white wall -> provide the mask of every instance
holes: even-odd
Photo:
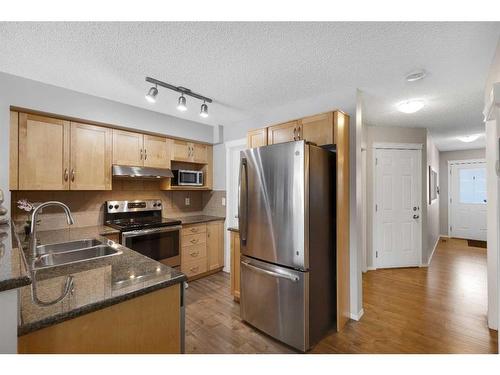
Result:
[[[426,178],[425,182],[426,188],[425,188],[427,199],[424,201],[427,206],[427,231],[426,246],[423,247],[423,264],[430,264],[434,249],[437,245],[440,235],[440,202],[441,198],[439,194],[436,199],[431,202],[429,198],[429,166],[438,173],[438,181],[441,174],[440,165],[440,153],[429,134],[427,134],[427,153],[426,157],[427,159]]]
[[[448,166],[448,161],[458,160],[481,159],[485,159],[485,148],[481,149],[466,150],[450,151],[446,151],[440,152],[440,169],[441,173],[439,175],[440,201],[439,205],[440,217],[440,234],[444,236],[448,236],[448,205],[449,201],[448,192],[449,177]]]
[[[423,144],[421,165],[426,167],[427,163],[426,157],[427,149],[427,130],[423,128],[392,127],[376,126],[367,126],[366,129],[366,262],[368,269],[373,268],[374,263],[373,258],[373,231],[374,209],[374,191],[373,187],[374,176],[373,163],[374,153],[373,144],[379,142],[406,143]],[[425,168],[422,168],[422,208],[421,212],[422,226],[422,242],[423,246],[422,253],[422,264],[427,263],[427,253],[425,244],[427,244],[427,210],[423,210],[423,206],[427,201],[425,185],[427,180]]]

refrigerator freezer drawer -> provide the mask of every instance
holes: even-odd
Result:
[[[242,319],[260,330],[281,341],[302,351],[309,350],[308,300],[309,273],[292,270],[243,256],[241,263],[241,281],[240,302]]]

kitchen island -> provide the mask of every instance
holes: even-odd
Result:
[[[89,227],[37,232],[40,244],[56,243],[84,239],[95,238],[119,251],[117,255],[61,266],[31,271],[32,284],[21,288],[19,293],[20,315],[18,330],[18,353],[183,353],[184,329],[184,316],[183,295],[185,275],[180,272],[109,240],[102,236],[111,233],[108,227]],[[61,294],[69,276],[73,278],[73,287],[66,297],[56,303],[46,306],[47,302],[57,299]],[[28,264],[31,264],[31,254],[26,252]]]

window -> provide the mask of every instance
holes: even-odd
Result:
[[[484,167],[482,168],[475,168],[459,169],[459,195],[460,203],[465,204],[486,204],[486,179],[485,177],[486,171]]]

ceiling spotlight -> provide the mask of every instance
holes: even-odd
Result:
[[[406,79],[407,82],[414,82],[422,79],[425,78],[426,74],[427,73],[423,70],[419,70],[411,73],[407,75],[405,79]]]
[[[482,134],[475,134],[471,135],[463,136],[458,136],[457,139],[463,142],[468,143],[472,142],[478,139],[481,135]]]
[[[208,107],[206,103],[204,102],[201,106],[200,114],[199,115],[204,118],[208,117]]]
[[[148,94],[145,97],[147,101],[151,103],[155,103],[156,101],[156,97],[158,93],[158,91],[157,87],[151,87],[149,90]]]
[[[187,110],[186,101],[186,97],[185,99],[184,94],[181,94],[181,95],[178,100],[178,103],[177,108],[179,111],[183,111],[183,112]]]
[[[403,101],[397,104],[397,107],[400,112],[407,113],[407,114],[414,113],[420,110],[424,107],[425,103],[423,100],[419,99],[411,99],[413,100],[409,100]]]

